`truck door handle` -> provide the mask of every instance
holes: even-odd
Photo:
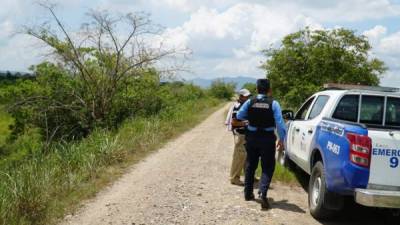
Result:
[[[298,132],[301,130],[299,128],[295,128],[295,131]]]
[[[312,128],[311,130],[310,128],[308,131],[309,134],[312,134],[313,132]]]

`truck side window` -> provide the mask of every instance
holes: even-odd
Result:
[[[384,97],[380,96],[367,96],[363,95],[362,98],[361,108],[360,115],[360,121],[361,123],[377,125],[383,125],[383,121],[384,101]]]
[[[296,113],[295,120],[305,120],[305,118],[307,114],[314,99],[314,97],[310,98],[306,103],[304,103],[300,110]]]
[[[385,124],[391,126],[400,126],[400,98],[389,97],[387,98],[386,113],[386,119]]]
[[[357,122],[358,117],[359,99],[359,95],[345,95],[340,101],[338,104],[332,117],[336,119],[338,119],[353,122]]]
[[[320,95],[315,102],[310,112],[309,117],[308,119],[312,119],[318,116],[322,111],[326,104],[329,99],[329,96],[324,95]]]

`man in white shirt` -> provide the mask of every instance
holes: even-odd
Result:
[[[246,89],[242,89],[238,92],[239,96],[238,101],[233,104],[228,113],[225,123],[228,127],[228,130],[233,132],[234,138],[234,144],[235,142],[233,156],[230,173],[230,182],[235,185],[243,185],[243,181],[240,181],[240,176],[245,167],[246,161],[246,152],[244,144],[245,144],[245,132],[247,124],[247,121],[241,121],[237,120],[236,116],[243,103],[247,101],[251,95],[250,91]]]

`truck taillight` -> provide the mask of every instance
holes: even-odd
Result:
[[[365,135],[361,135],[352,133],[347,133],[347,138],[350,144],[350,161],[355,164],[364,167],[369,168],[370,164],[371,155],[372,143],[371,138]]]

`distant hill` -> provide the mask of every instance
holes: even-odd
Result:
[[[2,85],[6,85],[15,83],[17,79],[34,79],[34,75],[31,73],[24,72],[8,71],[1,71],[0,69],[0,84]]]
[[[236,83],[236,89],[240,89],[245,83],[256,83],[256,78],[240,76],[238,77],[227,77],[211,79],[196,78],[191,80],[186,81],[187,83],[191,83],[195,85],[199,86],[203,88],[207,88],[211,86],[212,82],[217,79],[221,79],[222,80],[225,82],[229,82]]]
[[[6,71],[0,70],[0,76],[3,77],[9,76],[10,77],[21,77],[28,76],[26,77],[34,76],[33,74],[29,72],[25,72],[11,71]]]

